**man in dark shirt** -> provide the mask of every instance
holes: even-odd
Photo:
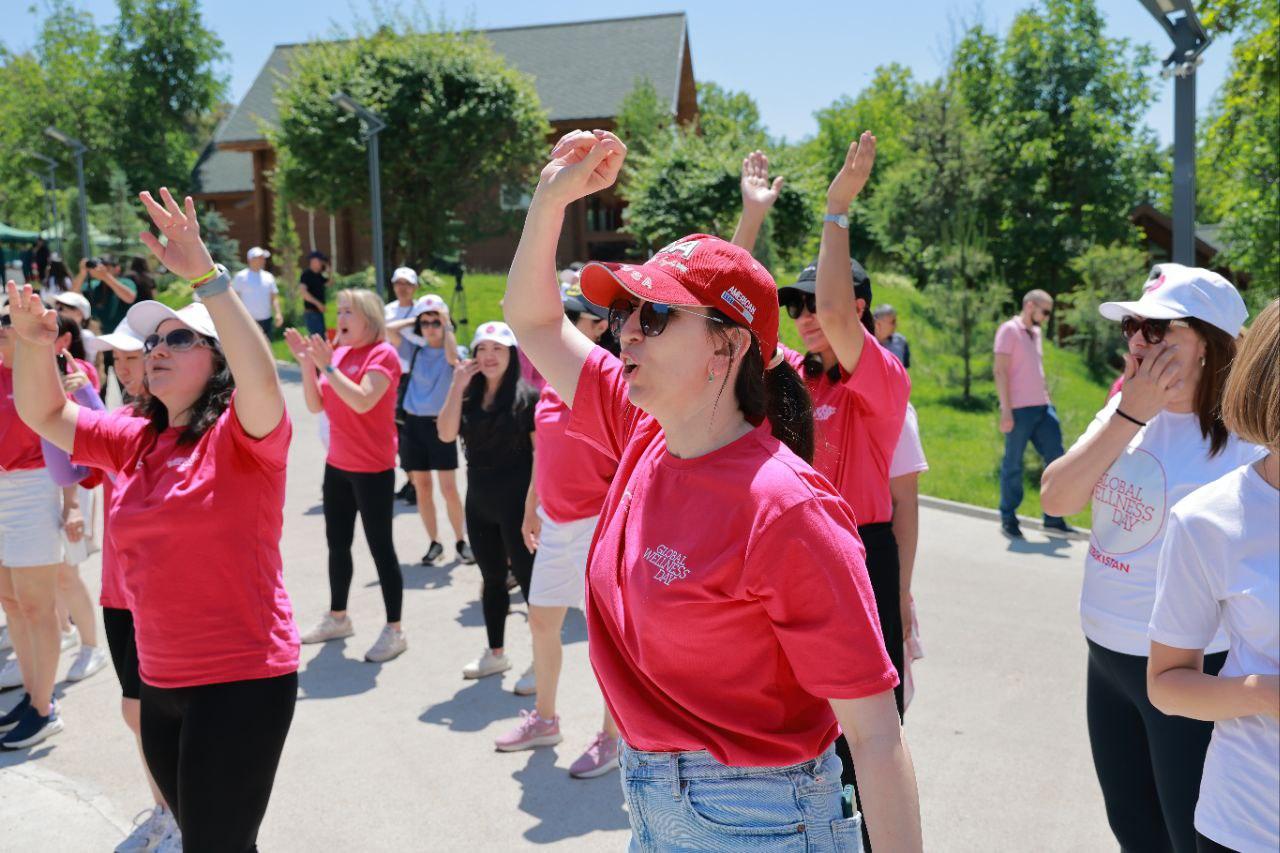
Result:
[[[304,305],[303,317],[305,326],[309,334],[325,335],[325,315],[327,278],[326,274],[328,259],[326,255],[319,251],[312,251],[308,257],[308,267],[300,275]]]
[[[896,310],[890,305],[886,303],[880,305],[874,309],[873,314],[876,338],[882,346],[898,358],[905,368],[910,369],[910,349],[906,338],[896,331],[897,319]]]

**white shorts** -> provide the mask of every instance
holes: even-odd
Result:
[[[62,529],[60,491],[45,468],[28,470],[0,472],[0,564],[11,569],[60,564],[63,560],[64,548]]]
[[[599,516],[565,523],[553,522],[539,506],[538,513],[542,521],[541,533],[533,567],[529,599],[530,605],[545,606],[581,607],[583,603],[586,563],[591,542]]]

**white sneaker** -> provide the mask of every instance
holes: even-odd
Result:
[[[0,690],[22,686],[22,676],[17,659],[13,658],[6,662],[4,666],[0,671]]]
[[[516,695],[526,696],[536,694],[537,690],[534,669],[531,664],[514,686],[513,691]]]
[[[66,680],[70,682],[78,682],[100,671],[107,663],[108,657],[106,652],[95,646],[82,645],[78,651],[74,660],[66,675]]]
[[[7,625],[0,628],[0,652],[5,652],[12,649],[12,642],[9,636]]]
[[[504,672],[511,667],[510,659],[504,654],[496,655],[490,649],[486,648],[478,659],[464,667],[463,676],[467,679],[477,679]]]
[[[134,830],[115,849],[115,853],[140,853],[154,850],[173,833],[177,832],[176,824],[170,812],[162,806],[157,806],[139,813],[134,819]]]
[[[369,662],[382,663],[393,659],[407,650],[407,642],[404,632],[396,629],[387,624],[372,647],[366,652],[365,660]]]
[[[80,638],[78,629],[73,624],[69,631],[61,633],[61,651],[69,650],[79,644]]]
[[[354,628],[350,617],[345,615],[340,619],[336,618],[330,613],[325,613],[318,624],[310,631],[301,636],[302,644],[312,644],[350,637],[354,634]]]

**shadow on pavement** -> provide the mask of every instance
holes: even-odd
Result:
[[[522,787],[519,809],[538,819],[539,823],[526,831],[523,836],[528,842],[546,844],[595,832],[624,829],[629,826],[629,819],[623,808],[623,797],[617,771],[592,779],[580,780],[570,777],[566,768],[555,765],[558,752],[567,747],[566,757],[571,760],[577,756],[576,749],[586,746],[587,738],[582,736],[579,746],[570,745],[570,738],[558,747],[535,749],[524,766],[511,775]]]
[[[54,750],[57,746],[55,740],[46,740],[33,747],[14,750],[0,750],[0,769],[25,763],[43,758]]]
[[[1072,545],[1072,540],[1058,537],[1047,537],[1046,539],[1038,541],[1011,539],[1008,544],[1008,551],[1014,553],[1036,554],[1061,559],[1071,558],[1070,550]]]
[[[453,582],[453,570],[462,564],[456,559],[448,563],[434,566],[425,566],[420,563],[402,564],[402,574],[404,578],[404,589],[430,590],[440,589],[452,586]]]
[[[587,628],[583,611],[577,607],[568,609],[562,631],[561,639],[564,645],[587,641]]]
[[[499,677],[489,677],[472,681],[457,691],[452,698],[428,707],[419,717],[420,722],[446,726],[450,731],[467,732],[480,732],[496,721],[517,717],[519,708],[528,705],[531,697],[519,697],[503,689],[503,680]]]
[[[344,653],[348,645],[348,640],[336,640],[323,644],[318,654],[309,660],[299,674],[300,699],[326,699],[357,695],[375,688],[381,664],[366,662],[361,658],[347,658]]]

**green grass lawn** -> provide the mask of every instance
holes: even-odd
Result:
[[[921,478],[921,491],[925,494],[991,508],[998,507],[999,491],[998,474],[1004,440],[998,429],[997,399],[991,374],[990,341],[981,341],[980,356],[974,361],[973,403],[967,407],[956,404],[961,395],[961,361],[953,341],[926,320],[922,310],[927,298],[900,275],[878,274],[874,277],[875,303],[893,303],[899,314],[899,331],[910,340],[912,351],[912,400],[918,411],[923,444],[931,467]],[[1063,424],[1064,444],[1069,447],[1105,401],[1107,387],[1091,378],[1078,354],[1045,343],[1045,368],[1051,395]],[[504,274],[469,274],[465,279],[468,324],[459,326],[458,341],[468,343],[476,326],[502,317],[499,302],[506,284]],[[1038,456],[1028,448],[1025,470],[1026,495],[1020,513],[1033,519],[1040,516],[1039,481],[1042,468]],[[161,299],[176,307],[190,300],[185,285],[177,285],[161,293]],[[791,319],[782,317],[782,338],[790,347],[802,346]],[[277,359],[292,360],[282,339],[272,342]],[[1088,509],[1070,518],[1073,525],[1089,525]],[[448,301],[453,296],[451,287],[434,291],[423,288],[418,295],[436,292]],[[336,305],[330,299],[327,322],[332,327]]]

